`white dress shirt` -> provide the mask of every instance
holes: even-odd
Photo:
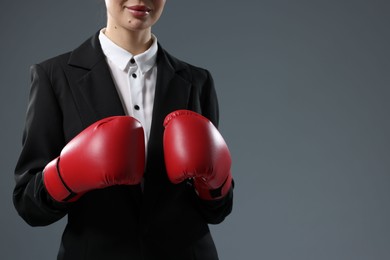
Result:
[[[150,48],[141,54],[135,55],[120,47],[113,42],[104,34],[105,29],[100,30],[99,39],[103,52],[104,53],[124,109],[127,114],[139,120],[143,127],[145,132],[145,145],[147,145],[149,139],[151,124],[154,99],[157,74],[156,60],[158,47],[156,37],[152,35],[153,42]]]

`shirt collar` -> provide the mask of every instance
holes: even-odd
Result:
[[[153,42],[149,49],[144,52],[137,55],[134,55],[126,50],[117,45],[113,42],[104,34],[105,28],[103,28],[99,34],[99,39],[103,52],[107,58],[115,64],[121,70],[127,72],[131,66],[138,66],[140,70],[143,74],[150,70],[155,64],[157,56],[158,45],[156,36],[152,34],[152,38]],[[135,62],[133,65],[130,61],[134,58]]]

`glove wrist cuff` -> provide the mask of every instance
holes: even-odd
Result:
[[[205,182],[200,178],[194,178],[194,182],[195,188],[200,198],[206,200],[214,200],[222,198],[228,193],[231,187],[232,183],[232,177],[230,171],[227,177],[220,187],[214,189],[208,186],[206,182]]]
[[[59,157],[57,157],[57,158],[51,161],[45,168],[43,172],[43,180],[45,188],[48,193],[55,201],[62,202],[67,201],[71,198],[75,196],[75,195],[66,185],[63,181],[60,175],[58,168],[59,161]]]

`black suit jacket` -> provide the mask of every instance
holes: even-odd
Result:
[[[208,71],[192,66],[173,57],[160,46],[157,59],[158,72],[150,137],[148,145],[148,154],[144,178],[144,191],[139,185],[129,186],[115,186],[89,192],[73,203],[57,203],[48,196],[42,181],[42,171],[47,163],[59,155],[63,147],[76,135],[88,126],[100,119],[115,115],[124,115],[124,111],[99,42],[97,33],[73,51],[56,57],[31,67],[31,86],[22,150],[15,171],[16,185],[14,191],[14,204],[21,217],[30,225],[37,226],[49,225],[67,215],[68,221],[62,238],[58,259],[182,259],[218,259],[214,244],[209,232],[208,224],[219,224],[232,211],[233,190],[224,198],[216,201],[204,201],[198,198],[189,180],[175,186],[168,181],[165,168],[162,143],[163,129],[163,120],[168,113],[178,109],[188,109],[202,114],[218,126],[218,104],[212,78]]]

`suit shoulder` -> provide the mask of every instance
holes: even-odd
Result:
[[[38,63],[32,64],[30,67],[30,76],[32,81],[35,76],[39,77],[43,76],[50,80],[53,83],[57,81],[58,79],[64,77],[60,75],[65,75],[65,71],[64,69],[67,65],[70,54],[70,52],[67,52],[42,61]]]
[[[42,61],[38,63],[33,65],[34,66],[39,66],[46,69],[49,69],[57,66],[66,65],[69,59],[71,52],[67,52],[50,58]]]

